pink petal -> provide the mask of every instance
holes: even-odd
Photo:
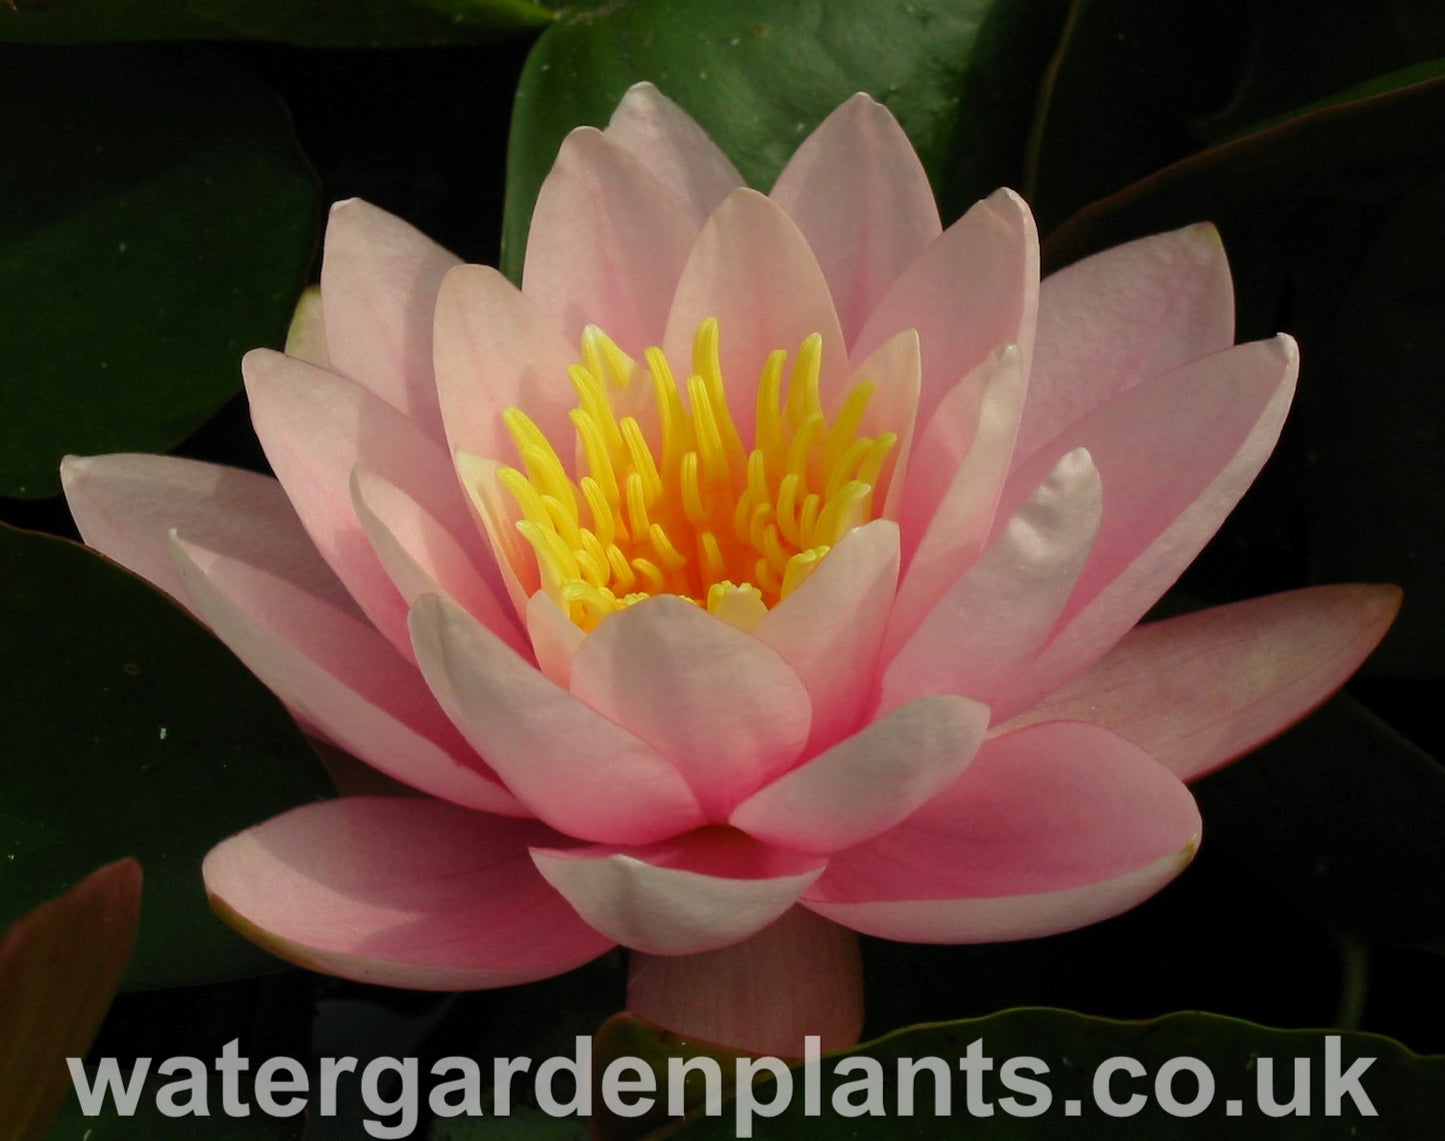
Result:
[[[855,1046],[863,1026],[863,981],[857,934],[795,906],[774,923],[740,943],[714,951],[675,956],[634,952],[629,956],[628,1011],[686,1038],[776,1057],[802,1057],[807,1035],[818,1035],[823,1053]]]
[[[792,765],[809,736],[810,704],[807,690],[779,655],[756,639],[676,596],[660,595],[613,614],[591,631],[573,658],[571,692],[611,721],[628,729],[672,761],[685,776],[710,820],[721,821],[741,799]]]
[[[357,467],[352,472],[351,493],[356,514],[379,560],[409,607],[423,594],[445,593],[525,657],[529,652],[528,641],[506,596],[496,565],[477,531],[468,530],[466,547],[402,489],[364,468]]]
[[[507,407],[519,406],[566,456],[564,442],[574,437],[568,413],[577,400],[566,370],[579,359],[579,347],[569,344],[553,321],[497,271],[485,266],[467,265],[450,272],[442,284],[436,310],[435,345],[436,378],[448,442],[454,454],[463,451],[508,463],[518,462],[516,447],[501,418]]]
[[[934,241],[892,284],[858,335],[853,347],[854,358],[865,356],[902,329],[917,328],[923,348],[923,379],[917,417],[920,426],[927,423],[945,394],[1000,344],[1019,344],[1026,374],[1032,353],[1038,286],[1037,234],[1026,204],[1011,191],[1001,190],[976,205]]]
[[[898,824],[955,779],[974,756],[988,726],[988,707],[964,697],[925,696],[902,706],[765,787],[737,807],[728,823],[765,842],[801,851],[825,854],[862,842]]]
[[[572,660],[585,637],[584,633],[545,592],[539,591],[528,600],[526,612],[527,627],[533,653],[543,674],[564,689],[570,686]]]
[[[864,933],[910,942],[983,942],[1033,937],[1067,930],[1112,916],[1142,901],[1185,867],[1199,842],[1200,819],[1191,795],[1178,779],[1138,748],[1096,726],[1048,721],[987,741],[960,779],[894,830],[832,858],[825,876],[808,891],[804,906]]]
[[[1030,393],[1020,434],[1019,455],[1026,457],[1101,404],[1142,381],[1232,345],[1234,337],[1234,299],[1228,266],[1218,233],[1211,224],[1200,224],[1115,247],[1083,260],[1045,279],[1040,289],[1036,349],[1030,376]]]
[[[848,382],[848,389],[863,381],[875,386],[860,423],[859,434],[876,438],[890,432],[899,437],[883,467],[874,501],[881,508],[880,517],[899,520],[907,484],[916,425],[916,414],[921,385],[921,346],[915,330],[904,331],[887,341],[855,368]],[[841,399],[824,409],[831,416],[837,413]]]
[[[886,667],[881,677],[880,710],[888,710],[925,693],[961,693],[990,705],[1008,699],[1014,679],[1030,663],[1066,604],[1098,534],[1103,500],[1098,474],[1087,452],[1080,448],[1066,456],[968,571],[962,574],[928,612]]]
[[[513,792],[541,819],[568,835],[605,843],[647,843],[699,825],[704,817],[685,781],[669,761],[625,729],[610,722],[554,684],[453,603],[436,595],[421,599],[412,610],[411,627],[423,673],[440,702],[478,752],[485,756]]]
[[[490,544],[494,564],[499,569],[506,592],[519,616],[526,615],[529,597],[540,588],[540,577],[534,553],[514,525],[521,517],[520,507],[498,478],[502,463],[465,452],[458,452],[455,458],[456,471],[477,523]]]
[[[1010,727],[1042,720],[1079,720],[1101,725],[1140,746],[1184,780],[1196,779],[1254,747],[1307,713],[1345,681],[1383,636],[1398,611],[1402,593],[1393,586],[1341,585],[1316,587],[1249,600],[1135,628],[1087,672],[1012,723]]]
[[[768,847],[729,829],[707,828],[645,847],[533,848],[533,858],[539,870],[591,926],[624,946],[654,954],[673,955],[710,951],[745,939],[779,918],[822,873],[823,859]]]
[[[675,286],[699,228],[670,191],[636,156],[592,127],[580,127],[569,133],[540,191],[531,220],[522,289],[548,315],[569,343],[578,343],[587,324],[599,325],[624,351],[636,357],[661,339]]]
[[[217,635],[297,716],[329,740],[388,775],[426,793],[471,808],[519,816],[530,815],[496,779],[450,724],[414,669],[367,623],[273,574],[181,539],[171,540],[177,570],[198,611]]]
[[[320,290],[318,286],[309,286],[303,292],[294,311],[287,333],[284,349],[285,354],[322,368],[330,368],[330,359],[327,347]]]
[[[461,990],[512,985],[555,975],[585,963],[610,948],[610,942],[585,925],[536,872],[527,848],[556,838],[554,833],[534,821],[509,820],[426,799],[355,797],[302,806],[221,842],[207,855],[202,870],[213,905],[229,923],[280,957],[305,967],[367,983],[431,990]]]
[[[778,179],[770,195],[794,219],[816,254],[831,289],[845,338],[851,343],[889,286],[941,231],[941,226],[931,187],[915,151],[890,111],[861,92],[838,107],[797,149]]]
[[[724,153],[688,115],[650,83],[642,82],[631,86],[612,115],[604,134],[638,158],[675,196],[695,226],[700,228],[729,192],[743,185],[742,177]]]
[[[891,621],[890,639],[895,647],[915,628],[952,582],[977,559],[993,525],[995,509],[1006,479],[1025,388],[1022,353],[1014,344],[1000,347],[944,396],[911,457],[901,512],[904,573]]]
[[[460,260],[401,220],[357,198],[334,204],[328,221],[321,275],[321,290],[329,365],[413,420],[433,439],[443,439],[432,364],[432,321],[438,289],[444,274]]]
[[[1002,498],[1006,506],[1044,462],[1063,449],[1088,446],[1106,487],[1107,508],[1099,537],[1052,639],[1004,703],[994,705],[998,721],[1019,713],[1096,660],[1133,625],[1194,558],[1257,475],[1277,439],[1293,393],[1298,360],[1293,340],[1283,336],[1230,348],[1130,389],[1066,432],[1013,474]]]
[[[267,350],[254,350],[243,361],[254,426],[272,466],[317,547],[370,618],[405,656],[411,653],[405,630],[405,603],[373,551],[355,511],[350,494],[351,469],[360,464],[400,488],[455,536],[466,536],[471,523],[450,462],[443,448],[397,410],[339,375]]]
[[[191,608],[193,604],[175,569],[169,548],[171,530],[208,548],[267,569],[350,614],[359,614],[349,595],[311,542],[279,483],[269,477],[237,469],[174,457],[134,454],[64,458],[60,474],[69,506],[84,541]]]
[[[877,519],[846,534],[801,584],[764,616],[751,635],[775,651],[805,685],[813,708],[809,752],[830,745],[857,725],[867,693],[874,680],[874,664],[893,596],[898,569],[898,530],[894,523]]]
[[[823,337],[821,388],[824,406],[831,408],[848,375],[848,357],[826,282],[807,241],[792,221],[773,201],[751,190],[739,189],[727,196],[702,229],[678,283],[663,344],[669,363],[680,378],[688,376],[695,330],[704,319],[715,316],[719,322],[721,371],[728,384],[729,408],[742,440],[752,440],[756,414],[755,385],[770,352],[785,349],[793,359],[802,340],[815,333]]]

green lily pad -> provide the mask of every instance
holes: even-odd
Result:
[[[93,872],[73,888],[20,918],[0,940],[0,1104],[6,1107],[5,1137],[28,1141],[42,1137],[71,1086],[65,1059],[85,1054],[114,997],[133,944],[141,901],[141,872],[134,860],[123,860]]]
[[[505,34],[545,26],[553,17],[547,9],[527,0],[258,0],[10,0],[9,6],[0,5],[0,41],[67,44],[149,40],[250,38],[313,46],[358,47],[440,45],[483,41]]]
[[[942,210],[948,217],[1010,177],[1020,163],[1022,129],[1063,8],[1053,0],[1009,4],[1001,0],[919,0],[906,4],[877,0],[845,4],[808,0],[786,5],[759,0],[720,4],[704,0],[629,0],[588,10],[565,11],[533,48],[519,85],[509,150],[502,268],[518,279],[536,193],[567,131],[580,124],[605,125],[621,94],[634,82],[650,80],[697,119],[755,187],[768,188],[797,145],[836,106],[861,89],[890,106],[913,141],[936,187],[947,189]],[[962,143],[974,153],[956,161]],[[971,173],[965,185],[957,176],[961,169]]]
[[[166,450],[190,434],[240,388],[239,357],[252,346],[280,342],[313,257],[318,209],[315,181],[295,143],[285,110],[267,88],[208,54],[164,48],[63,48],[0,46],[0,150],[7,158],[0,170],[0,367],[0,415],[7,428],[0,446],[0,494],[30,498],[57,494],[57,465],[62,454]]]
[[[1430,1136],[1445,1109],[1445,1057],[1421,1057],[1392,1040],[1373,1035],[1316,1030],[1277,1030],[1211,1014],[1180,1013],[1145,1022],[1117,1022],[1057,1009],[1014,1009],[982,1018],[909,1028],[821,1061],[810,1107],[809,1078],[800,1067],[786,1072],[792,1095],[777,1117],[754,1113],[737,1100],[725,1101],[718,1117],[692,1117],[655,1130],[651,1121],[604,1134],[611,1141],[650,1136],[697,1140],[749,1136],[770,1137],[836,1139],[966,1138],[981,1141],[1091,1136],[1140,1141],[1207,1139],[1394,1139]],[[642,1023],[616,1039],[660,1073],[659,1090],[667,1058],[693,1055],[686,1043]],[[1305,1115],[1271,1116],[1260,1110],[1267,1071],[1275,1103],[1290,1103],[1297,1058],[1307,1063],[1311,1078]],[[949,1114],[936,1114],[934,1074],[923,1067],[910,1082],[901,1076],[901,1059],[935,1059],[952,1080],[945,1084]],[[782,1089],[769,1077],[752,1088],[752,1104],[766,1107]],[[1121,1069],[1105,1082],[1096,1078],[1101,1066],[1137,1062],[1139,1077]],[[913,1115],[900,1114],[900,1098],[912,1086]],[[1211,1086],[1207,1099],[1195,1074],[1202,1072]],[[610,1060],[595,1058],[597,1073]]]
[[[288,808],[329,794],[329,784],[321,765],[280,703],[219,643],[167,598],[102,558],[68,541],[0,527],[0,657],[6,669],[6,793],[0,804],[0,923],[8,923],[107,861],[132,855],[146,871],[146,895],[135,952],[125,980],[131,988],[181,985],[269,970],[276,961],[234,934],[211,913],[200,878],[200,860],[216,841]]]

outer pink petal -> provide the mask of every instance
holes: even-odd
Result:
[[[742,440],[751,441],[756,417],[755,385],[770,352],[781,348],[792,356],[806,337],[816,333],[823,338],[821,390],[825,407],[831,407],[848,376],[848,356],[826,281],[804,236],[779,206],[755,191],[740,189],[728,195],[702,229],[677,285],[663,346],[675,374],[684,380],[690,368],[694,335],[699,324],[709,316],[719,319],[721,372],[728,383],[729,408]]]
[[[952,582],[977,559],[993,525],[995,510],[1007,476],[1025,386],[1022,352],[1010,344],[995,351],[944,397],[911,456],[901,515],[904,573],[891,621],[889,638],[893,649],[914,630]]]
[[[213,905],[233,925],[281,957],[299,965],[364,982],[417,989],[454,990],[513,985],[561,973],[604,953],[612,943],[585,925],[537,873],[526,849],[556,836],[537,822],[508,820],[425,799],[354,797],[299,807],[222,842],[207,855],[202,870]]]
[[[1345,681],[1381,639],[1398,611],[1402,593],[1393,586],[1342,585],[1316,587],[1241,602],[1135,628],[1091,669],[1009,725],[1013,727],[1042,720],[1070,719],[1101,725],[1136,743],[1185,781],[1199,777],[1257,745],[1309,711]]]
[[[1107,918],[1140,902],[1184,867],[1199,844],[1199,813],[1186,787],[1146,753],[1102,728],[1074,723],[1048,721],[986,742],[961,778],[893,831],[832,858],[825,876],[808,891],[803,905],[859,931],[908,942],[975,942],[1017,939],[1054,933]]]
[[[509,406],[519,406],[542,430],[566,458],[565,442],[574,436],[568,413],[577,400],[566,370],[579,359],[579,347],[569,344],[551,318],[490,266],[465,265],[448,274],[441,287],[436,310],[435,343],[436,377],[448,442],[454,453],[464,451],[510,464],[518,461],[517,451],[501,417]]]
[[[797,906],[771,925],[746,940],[715,951],[679,956],[664,956],[635,952],[629,956],[628,1011],[684,1037],[777,1057],[802,1057],[807,1035],[818,1035],[824,1053],[855,1046],[863,1026],[863,969],[856,934]]]
[[[941,226],[932,191],[920,161],[891,111],[861,92],[837,108],[795,151],[770,194],[794,219],[812,247],[826,276],[846,339],[851,343],[889,286],[941,231]]]
[[[544,591],[539,591],[528,600],[526,618],[533,653],[543,674],[564,689],[570,686],[572,660],[586,635]]]
[[[568,835],[605,843],[647,843],[699,825],[704,817],[685,781],[669,761],[631,733],[605,719],[553,683],[453,603],[436,595],[421,599],[412,610],[411,626],[424,676],[449,715],[519,797],[539,818]]]
[[[272,466],[317,547],[370,618],[408,656],[404,601],[375,555],[356,514],[350,494],[351,471],[359,463],[404,490],[455,537],[466,537],[471,524],[449,458],[441,446],[398,411],[340,375],[267,350],[254,350],[243,361],[254,426]]]
[[[710,820],[721,821],[742,798],[790,767],[809,737],[810,697],[798,677],[771,648],[676,596],[660,595],[613,614],[588,634],[572,661],[572,692],[608,719],[634,733],[670,759],[685,776]]]
[[[579,127],[569,134],[541,188],[531,220],[522,289],[549,316],[569,343],[578,343],[587,324],[600,325],[627,353],[638,356],[661,339],[675,286],[699,228],[658,178],[633,154],[592,127]]]
[[[728,822],[760,840],[796,850],[825,854],[863,842],[901,822],[961,774],[982,741],[990,719],[986,705],[957,696],[925,696],[904,705],[758,791],[735,810]]]
[[[1014,679],[1030,663],[1066,604],[1098,533],[1103,502],[1099,476],[1087,452],[1079,449],[1066,455],[1026,505],[1015,515],[974,566],[960,576],[914,630],[882,672],[879,709],[886,711],[925,693],[962,693],[990,705],[1008,699]]]
[[[321,292],[329,367],[350,378],[416,422],[432,439],[441,440],[442,431],[432,364],[432,324],[437,292],[443,275],[460,261],[403,221],[357,198],[333,205],[328,221],[321,275]]]
[[[1088,446],[1106,487],[1107,509],[1099,537],[1053,637],[1004,704],[995,704],[995,716],[1002,720],[1022,711],[1097,659],[1135,623],[1193,559],[1251,483],[1272,450],[1292,398],[1298,362],[1293,340],[1282,336],[1273,340],[1236,346],[1129,390],[1065,433],[1013,474],[1003,499],[1007,505],[1043,461],[1063,448]]]
[[[489,551],[482,551],[482,536],[469,529],[465,546],[402,489],[359,465],[352,473],[351,490],[355,512],[378,558],[409,607],[423,594],[445,593],[525,657],[531,651]]]
[[[294,585],[244,563],[179,539],[172,539],[172,551],[178,571],[201,616],[246,665],[304,721],[334,743],[388,775],[429,794],[471,808],[521,816],[530,815],[494,777],[447,720],[419,676],[371,626]]]
[[[903,329],[916,328],[921,340],[924,371],[918,413],[919,426],[926,424],[947,392],[1000,344],[1017,343],[1023,353],[1025,374],[1032,354],[1038,287],[1038,247],[1034,223],[1025,203],[1011,191],[1001,190],[975,206],[943,233],[895,280],[866,323],[853,346],[854,358],[864,356]]]
[[[191,608],[192,602],[175,569],[169,549],[169,535],[172,530],[211,549],[265,568],[348,613],[359,614],[349,595],[311,542],[279,483],[272,478],[238,469],[174,457],[134,454],[64,458],[60,473],[68,503],[84,541]]]
[[[1222,244],[1213,225],[1201,224],[1124,244],[1085,259],[1045,279],[1040,288],[1036,347],[1019,447],[1024,458],[1099,405],[1142,381],[1227,347],[1233,343],[1234,315],[1233,290]]]
[[[874,666],[896,585],[898,565],[898,530],[894,523],[877,519],[846,534],[803,583],[765,615],[751,633],[780,656],[806,686],[813,708],[809,752],[828,746],[856,726],[862,716],[864,700],[874,680]]]
[[[675,103],[661,94],[652,84],[643,82],[631,86],[613,113],[604,134],[634,155],[673,193],[696,227],[701,227],[727,194],[745,183],[734,165],[708,135]]]
[[[825,860],[769,847],[728,829],[708,828],[645,847],[535,848],[532,853],[538,869],[592,927],[625,946],[653,954],[676,955],[714,950],[745,939],[779,918],[822,873]]]

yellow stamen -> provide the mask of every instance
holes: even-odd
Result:
[[[822,337],[811,335],[797,348],[783,397],[786,350],[769,353],[758,378],[753,447],[744,447],[727,401],[717,320],[707,319],[695,333],[690,372],[681,387],[661,350],[652,347],[643,355],[657,411],[656,426],[645,428],[633,415],[619,415],[612,397],[627,391],[639,366],[599,329],[588,325],[582,336],[580,361],[567,370],[579,403],[569,414],[577,437],[577,465],[566,463],[536,424],[518,408],[507,409],[502,420],[516,444],[521,467],[500,468],[498,478],[519,507],[518,531],[532,550],[542,586],[578,626],[589,630],[613,612],[660,593],[675,593],[742,629],[752,629],[774,605],[797,589],[848,531],[873,517],[876,488],[898,437],[889,431],[874,438],[859,433],[875,385],[864,380],[848,390],[831,421],[822,409]]]

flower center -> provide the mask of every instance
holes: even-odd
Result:
[[[745,449],[728,409],[718,350],[718,322],[710,317],[696,329],[691,375],[679,386],[662,351],[654,346],[644,354],[654,399],[638,413],[650,422],[646,431],[635,415],[618,415],[617,404],[640,406],[629,389],[637,365],[599,329],[590,325],[582,335],[581,362],[568,370],[580,402],[569,414],[576,431],[579,478],[574,481],[549,440],[519,408],[508,408],[503,419],[517,446],[524,470],[503,467],[499,476],[522,512],[516,527],[535,551],[542,586],[576,625],[588,631],[611,613],[659,593],[676,594],[747,630],[802,582],[847,531],[873,518],[874,492],[897,435],[862,436],[859,429],[874,387],[868,380],[854,385],[831,420],[823,412],[819,390],[822,338],[815,334],[803,340],[792,363],[784,399],[785,350],[770,352],[757,383],[755,435],[751,449]]]

